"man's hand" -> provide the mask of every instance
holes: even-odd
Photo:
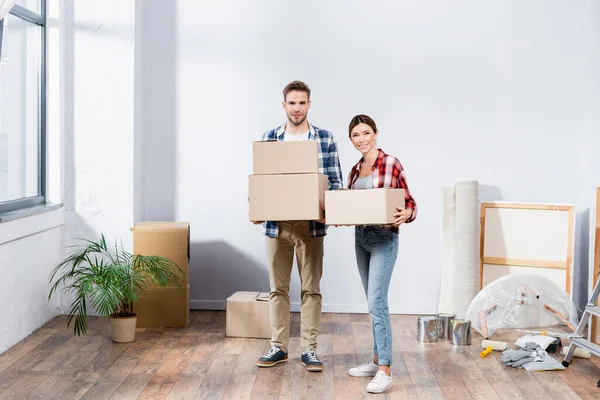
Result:
[[[399,226],[412,216],[412,210],[410,209],[402,209],[398,207],[397,208],[398,212],[394,214],[395,222],[394,220],[393,226],[397,227]]]
[[[264,223],[264,221],[253,221],[252,220],[253,224],[258,225]]]
[[[317,220],[315,221],[323,224],[327,223],[326,222],[326,219],[324,218],[322,219]]]

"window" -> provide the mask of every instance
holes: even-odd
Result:
[[[0,213],[45,203],[45,45],[46,28],[45,11],[45,0],[19,0],[7,16],[0,21]]]

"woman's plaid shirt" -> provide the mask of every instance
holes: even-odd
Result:
[[[405,190],[405,207],[412,210],[412,216],[405,223],[409,223],[415,220],[417,216],[417,205],[408,187],[403,167],[397,158],[387,154],[383,150],[379,149],[378,156],[372,168],[372,174],[373,188],[401,188]],[[361,159],[352,169],[349,175],[348,182],[348,188],[353,190],[354,184],[359,176],[360,169],[363,159]],[[393,229],[397,232],[397,227]]]

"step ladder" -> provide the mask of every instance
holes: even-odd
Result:
[[[593,355],[600,356],[600,346],[593,343],[583,337],[583,332],[591,317],[595,315],[600,317],[600,307],[595,306],[597,300],[600,294],[600,279],[598,279],[593,291],[592,295],[582,315],[575,333],[571,338],[571,345],[562,362],[563,367],[568,367],[571,361],[576,348],[578,347],[587,350]],[[600,381],[598,381],[598,385],[600,388]]]

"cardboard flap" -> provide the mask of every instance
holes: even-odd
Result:
[[[261,292],[256,296],[256,300],[259,301],[263,301],[268,302],[269,300],[270,295],[269,292]]]

